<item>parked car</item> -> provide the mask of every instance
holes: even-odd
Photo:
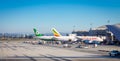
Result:
[[[42,42],[38,42],[38,44],[42,44]]]
[[[72,47],[68,44],[64,44],[63,47],[65,48],[69,48]]]
[[[79,45],[75,48],[88,48],[90,47],[86,46]]]
[[[120,52],[117,50],[112,50],[114,51],[110,51],[109,54],[111,56],[119,56],[120,54]]]

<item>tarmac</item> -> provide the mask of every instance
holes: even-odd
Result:
[[[87,50],[85,49],[78,49],[78,50],[74,48],[61,48],[57,46],[58,47],[46,45],[39,45],[37,44],[35,45],[27,43],[13,41],[7,42],[8,41],[3,42],[3,41],[1,42],[0,40],[0,61],[89,61],[87,60],[91,61],[89,60],[96,61],[96,60],[99,61],[99,60],[102,61],[100,60],[105,61],[107,60],[112,61],[110,60],[114,61],[112,60],[116,61],[120,60],[120,58],[112,57],[110,57],[107,55],[99,53],[94,53],[92,52],[91,54],[91,50],[95,51],[93,50],[95,49],[88,49],[88,51],[87,52],[83,52]]]

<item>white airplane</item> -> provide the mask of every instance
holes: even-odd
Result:
[[[102,42],[104,40],[99,37],[95,36],[61,36],[61,34],[54,28],[52,28],[52,31],[55,37],[53,38],[60,41],[72,41],[83,40],[96,41]]]
[[[104,40],[99,37],[95,36],[76,36],[77,39],[85,40],[96,41],[94,40],[98,41],[102,41]]]
[[[34,38],[38,38],[42,40],[49,41],[53,41],[54,36],[45,36],[42,34],[41,34],[34,28],[33,30],[36,37]]]
[[[60,41],[77,41],[76,37],[74,36],[63,36],[54,28],[52,28],[52,31],[55,37],[54,38],[55,40]]]

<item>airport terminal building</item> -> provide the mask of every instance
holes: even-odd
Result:
[[[96,28],[92,28],[88,31],[73,31],[72,34],[75,34],[79,36],[97,36],[103,39],[105,43],[110,44],[114,44],[112,43],[116,44],[120,44],[120,24],[116,24],[112,25],[104,25]]]

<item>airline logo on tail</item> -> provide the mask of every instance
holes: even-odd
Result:
[[[41,34],[34,28],[33,30],[36,36],[43,36],[43,34]]]
[[[59,32],[54,28],[52,28],[52,33],[53,31],[54,36],[58,37],[61,36]]]

